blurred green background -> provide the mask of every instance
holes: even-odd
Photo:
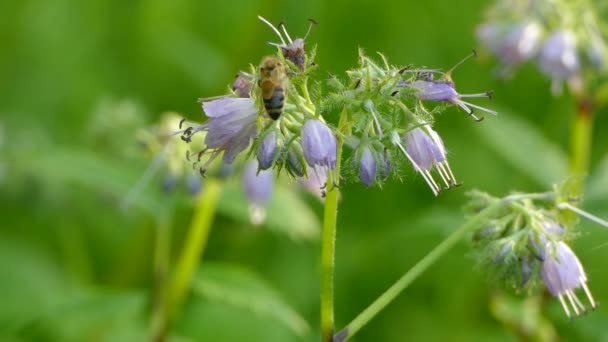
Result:
[[[256,17],[261,14],[273,22],[285,21],[292,35],[302,36],[307,28],[307,17],[318,20],[307,42],[318,45],[319,76],[331,72],[340,76],[356,63],[357,47],[383,52],[394,64],[449,68],[477,45],[473,31],[482,19],[485,1],[238,1],[132,0],[0,1],[0,341],[141,341],[148,337],[154,260],[154,236],[160,222],[172,228],[172,257],[178,252],[192,215],[193,199],[182,189],[168,195],[160,191],[160,179],[154,179],[143,194],[146,205],[123,210],[118,205],[149,163],[140,152],[134,132],[155,122],[164,111],[176,111],[195,121],[203,118],[196,98],[223,94],[236,73],[275,51],[265,43],[277,39]],[[467,190],[478,188],[501,196],[512,190],[543,191],[566,174],[565,160],[573,99],[568,96],[552,98],[549,82],[529,63],[509,82],[499,82],[493,76],[495,61],[483,55],[475,61],[466,63],[453,74],[461,93],[495,89],[495,101],[482,103],[501,112],[478,125],[453,107],[440,116],[435,127],[448,147],[453,170],[464,185],[434,198],[422,179],[409,170],[403,183],[390,181],[382,188],[366,189],[356,182],[343,188],[338,225],[335,287],[337,328],[342,327],[441,240],[465,221],[461,210]],[[169,339],[179,341],[318,341],[320,239],[290,232],[292,215],[270,211],[275,227],[253,227],[231,207],[238,196],[227,196],[215,220],[201,266],[209,269],[175,321]],[[476,268],[467,242],[463,242],[425,274],[352,340],[359,341],[516,341],[521,331],[508,326],[524,296],[502,299],[502,293]],[[585,221],[574,247],[586,269],[594,296],[602,303],[608,296],[608,278],[604,262],[608,256],[608,232]],[[591,170],[585,208],[602,217],[608,217],[608,135],[607,111],[597,113]],[[563,340],[608,340],[608,310],[604,305],[592,313],[569,323],[556,300],[548,299],[544,311]],[[316,216],[301,218],[311,225],[319,222],[322,206],[312,198],[297,194],[297,200],[309,204]],[[289,305],[311,325],[308,331],[294,328],[299,321],[282,315]]]

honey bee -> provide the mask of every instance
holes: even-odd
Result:
[[[282,113],[286,92],[286,88],[288,84],[288,78],[285,66],[280,59],[274,56],[267,56],[263,58],[260,67],[260,77],[258,83],[262,93],[263,103],[267,113],[273,120],[277,120]]]

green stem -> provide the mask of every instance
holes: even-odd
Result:
[[[335,264],[335,241],[339,191],[338,191],[342,149],[343,145],[343,141],[339,135],[338,140],[337,161],[335,170],[328,174],[328,183],[330,183],[331,179],[335,179],[336,184],[327,184],[328,189],[325,201],[325,204],[322,243],[322,253],[321,260],[322,264],[321,275],[321,333],[323,342],[331,342],[333,338],[334,328],[334,302],[333,287]]]
[[[221,187],[218,181],[209,178],[204,184],[203,191],[198,195],[197,204],[189,230],[185,239],[185,244],[178,259],[169,289],[167,300],[167,313],[169,322],[177,312],[190,288],[193,275],[198,267],[201,257],[207,242]]]
[[[339,342],[345,341],[353,336],[387,306],[417,278],[446,253],[462,238],[469,232],[478,227],[485,221],[490,218],[500,210],[507,203],[512,200],[508,197],[492,204],[480,212],[463,225],[432,250],[409,270],[387,290],[377,298],[374,302],[361,312],[358,316],[336,335],[334,341]]]
[[[574,114],[570,135],[571,150],[570,171],[571,176],[575,178],[573,192],[571,195],[577,197],[582,195],[585,177],[588,173],[591,150],[592,134],[593,124],[592,107],[591,100],[584,98],[578,100],[577,109]]]

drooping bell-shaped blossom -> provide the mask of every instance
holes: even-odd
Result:
[[[250,159],[245,165],[243,172],[243,186],[249,205],[250,220],[255,226],[264,223],[266,216],[266,206],[271,197],[274,186],[274,176],[271,170],[261,170],[258,172],[258,163]]]
[[[434,168],[440,176],[444,183],[447,189],[458,184],[446,159],[447,154],[443,142],[437,133],[428,125],[423,126],[415,128],[407,132],[404,137],[405,147],[402,144],[398,135],[391,138],[394,144],[398,146],[413,165],[415,170],[421,174],[431,189],[434,195],[438,195],[442,188],[435,180],[431,173]]]
[[[553,82],[552,88],[554,93],[559,93],[562,82],[576,79],[580,72],[580,62],[577,50],[577,42],[576,37],[573,32],[565,30],[554,31],[544,42],[539,57],[539,64],[540,70],[548,76]]]
[[[358,173],[360,181],[368,187],[370,187],[376,178],[377,168],[377,164],[372,151],[369,146],[364,146],[360,148],[359,169],[359,173]]]
[[[276,153],[277,139],[275,131],[270,131],[264,138],[258,149],[257,154],[257,159],[259,163],[260,168],[263,170],[269,169],[273,164]]]
[[[201,173],[205,170],[208,164],[212,161],[222,152],[224,163],[229,164],[233,162],[237,155],[248,147],[257,133],[257,128],[256,121],[258,117],[259,109],[255,104],[255,101],[249,98],[222,97],[222,98],[202,103],[203,110],[209,119],[206,123],[192,127],[179,131],[182,135],[181,139],[189,143],[195,134],[202,131],[206,131],[204,142],[205,146],[204,152],[212,154],[201,169]]]
[[[597,305],[587,285],[587,277],[583,268],[579,260],[569,246],[561,241],[556,242],[547,242],[545,246],[545,257],[541,266],[541,275],[546,287],[551,294],[559,299],[565,312],[568,317],[572,317],[569,307],[573,309],[575,316],[585,312],[586,308],[581,302],[574,291],[579,288],[583,289],[589,301],[592,308],[595,309]]]
[[[331,129],[324,122],[314,119],[305,122],[301,131],[301,141],[304,158],[309,167],[307,173],[310,178],[311,173],[326,173],[328,181],[330,181],[331,189],[337,182],[336,180],[338,176],[334,174],[337,160],[337,140]],[[323,194],[328,184],[323,184]]]
[[[458,106],[463,109],[466,113],[477,121],[483,120],[474,115],[474,111],[470,108],[475,108],[496,116],[497,112],[462,100],[462,98],[478,98],[480,97],[491,98],[492,94],[491,92],[480,93],[476,94],[459,94],[456,90],[453,82],[444,80],[420,79],[406,85],[415,90],[414,94],[416,98],[423,101],[442,102],[447,102]]]
[[[301,137],[303,152],[306,161],[309,165],[314,167],[317,166],[327,167],[332,170],[335,168],[337,159],[337,140],[334,134],[328,126],[321,121],[314,119],[305,122],[302,128]]]

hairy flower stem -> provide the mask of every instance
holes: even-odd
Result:
[[[463,225],[432,250],[409,270],[398,280],[365,309],[352,321],[335,336],[333,342],[343,342],[354,336],[358,331],[368,323],[380,312],[386,307],[417,278],[431,266],[442,256],[448,252],[454,245],[468,233],[485,222],[505,206],[511,202],[511,198],[507,197],[502,200],[498,200],[471,218]],[[324,339],[323,341],[329,341]]]
[[[198,195],[197,204],[186,238],[175,268],[168,291],[166,310],[167,310],[167,320],[170,321],[178,311],[187,293],[191,286],[193,275],[199,264],[207,242],[221,187],[218,181],[209,178],[204,185],[203,191]]]
[[[332,342],[334,330],[334,299],[333,288],[335,264],[335,248],[336,228],[338,205],[338,197],[339,176],[327,178],[329,183],[331,178],[335,178],[336,184],[327,184],[328,189],[325,202],[321,258],[322,265],[321,272],[321,328],[322,342]],[[335,170],[331,172],[336,175],[340,175],[341,158],[343,143],[341,136],[338,136],[337,162]]]

